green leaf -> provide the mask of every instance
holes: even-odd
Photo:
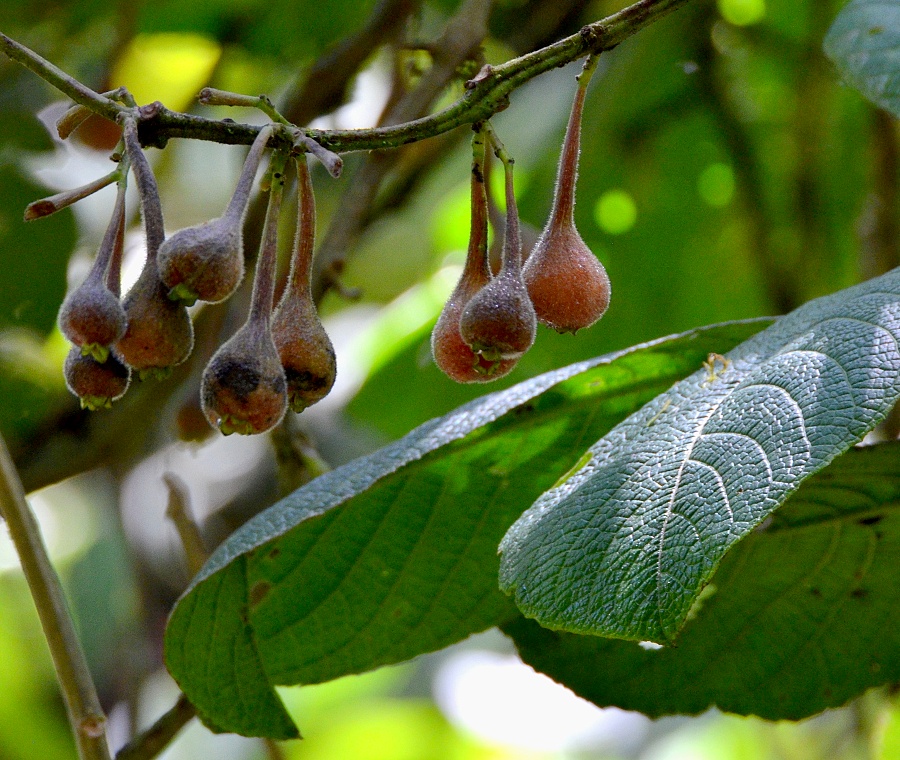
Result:
[[[315,683],[393,663],[440,648],[513,617],[516,609],[497,587],[497,544],[514,519],[577,460],[591,441],[700,364],[711,350],[727,350],[769,322],[756,320],[700,329],[563,368],[478,400],[422,426],[392,445],[322,476],[250,521],[218,549],[174,609],[166,634],[166,660],[170,671],[208,724],[216,728],[251,735],[282,736],[283,725],[269,723],[275,684]],[[235,694],[253,695],[236,704]]]
[[[799,719],[841,704],[870,687],[900,680],[900,587],[896,582],[897,555],[900,550],[900,444],[894,443],[848,451],[822,472],[805,482],[765,528],[750,534],[725,558],[675,646],[656,651],[627,641],[553,632],[521,617],[503,628],[515,641],[524,660],[596,704],[640,711],[654,717],[676,713],[696,714],[714,706],[730,712],[758,715],[768,719]]]
[[[25,207],[31,202],[48,194],[46,190],[24,178],[17,168],[3,165],[0,169],[0,255],[3,267],[0,271],[0,327],[29,327],[46,334],[52,327],[66,288],[66,266],[76,241],[76,230],[72,211],[65,211],[35,222],[24,222],[23,217]]]
[[[900,5],[893,0],[851,0],[837,16],[824,41],[825,52],[834,62],[847,82],[876,104],[900,117]]]
[[[37,341],[32,331],[12,328],[0,330],[0,398],[3,402],[0,406],[0,432],[12,450],[17,451],[25,439],[50,415],[61,409],[70,397],[65,388],[59,364],[51,359],[43,345]]]
[[[684,624],[690,608],[729,548],[768,516],[807,478],[859,440],[887,415],[900,394],[900,268],[877,279],[808,303],[729,353],[727,366],[717,359],[714,368],[700,370],[626,420],[593,447],[591,460],[563,485],[544,494],[513,526],[501,543],[501,587],[513,595],[522,612],[548,628],[637,640],[671,642]]]

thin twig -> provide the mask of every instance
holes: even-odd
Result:
[[[110,756],[106,740],[105,717],[58,577],[50,561],[36,520],[26,500],[22,485],[9,453],[4,439],[0,435],[0,511],[5,518],[35,604],[57,673],[75,740],[81,760],[109,760]]]
[[[151,727],[138,735],[116,753],[115,760],[150,760],[162,752],[171,742],[178,733],[196,714],[196,710],[183,694],[181,695],[175,705],[155,722]]]
[[[128,109],[89,88],[34,52],[0,32],[0,50],[10,58],[26,67],[77,103],[102,116],[115,121],[119,113]]]
[[[186,484],[175,474],[167,472],[162,476],[169,493],[166,515],[173,523],[178,533],[185,552],[189,572],[192,576],[196,575],[205,563],[209,554],[197,525],[191,514],[189,494]]]
[[[577,33],[557,42],[492,68],[471,82],[466,94],[454,104],[434,114],[387,126],[354,130],[303,130],[322,147],[338,153],[393,148],[447,132],[459,126],[485,120],[508,106],[510,94],[536,76],[581,58],[614,48],[628,38],[669,13],[687,4],[690,0],[639,0],[634,4],[607,18],[584,27]],[[170,138],[186,138],[212,141],[224,144],[251,144],[261,127],[214,120],[172,111],[159,104],[154,117],[140,122],[141,144],[163,147]],[[0,50],[27,67],[76,101],[112,120],[126,108],[88,89],[36,54],[5,36],[0,34]]]

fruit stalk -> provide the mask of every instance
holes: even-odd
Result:
[[[460,330],[460,323],[462,312],[471,299],[492,280],[487,257],[487,227],[489,212],[487,188],[486,132],[483,125],[478,125],[472,139],[473,156],[470,181],[471,197],[471,226],[466,261],[458,283],[448,299],[432,332],[432,353],[439,368],[452,379],[462,383],[487,382],[501,377],[510,372],[515,365],[515,360],[490,361],[475,351],[463,340]]]
[[[463,310],[460,320],[460,333],[463,339],[472,349],[488,361],[517,360],[534,343],[536,328],[536,316],[522,277],[521,244],[513,178],[513,160],[487,124],[486,129],[493,143],[495,154],[504,163],[507,210],[505,235],[500,272],[472,298]]]
[[[275,153],[269,171],[271,178],[270,193],[251,299],[251,308],[246,322],[213,356],[204,371],[201,383],[201,400],[204,413],[211,424],[226,435],[236,432],[242,434],[260,434],[274,427],[284,417],[288,401],[285,374],[273,341],[270,322],[274,295],[278,223],[283,192],[285,155]]]
[[[580,147],[581,123],[587,88],[598,61],[598,55],[587,58],[578,79],[578,84],[572,106],[558,168],[553,207],[551,213],[551,223],[557,226],[563,223],[574,224],[575,186],[577,182],[577,175]]]
[[[324,398],[332,389],[336,376],[336,359],[333,346],[320,320],[312,294],[311,280],[316,218],[314,193],[306,156],[301,154],[296,160],[298,191],[298,219],[288,281],[283,296],[274,313],[272,320],[272,335],[286,378],[290,406],[293,412],[300,412]]]
[[[581,122],[587,85],[597,63],[597,58],[588,58],[580,75],[561,152],[553,204],[548,220],[523,269],[523,276],[538,319],[542,323],[561,333],[574,333],[595,323],[605,312],[609,304],[611,289],[609,278],[604,268],[582,239],[575,226],[574,211],[580,143]]]
[[[164,228],[161,204],[155,177],[140,145],[135,118],[127,115],[123,120],[125,145],[138,185],[147,246],[147,257],[140,276],[123,301],[128,323],[125,333],[116,345],[116,351],[125,363],[139,372],[142,378],[147,375],[165,377],[174,366],[184,361],[189,355],[193,346],[193,327],[185,306],[168,298],[168,290],[160,278],[157,262],[159,250],[164,238]]]
[[[128,165],[127,160],[119,168],[120,173],[117,196],[112,214],[96,257],[85,280],[65,298],[58,315],[58,322],[61,332],[85,355],[91,355],[99,364],[107,361],[110,347],[120,339],[126,330],[126,314],[119,300],[118,278],[125,213],[125,194]],[[114,274],[115,287],[108,286]]]

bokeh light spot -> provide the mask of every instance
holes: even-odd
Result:
[[[718,8],[720,13],[725,20],[734,25],[743,26],[755,24],[761,21],[766,16],[766,9],[765,0],[718,0]]]
[[[697,182],[697,189],[700,196],[708,205],[719,208],[727,206],[733,198],[735,190],[735,180],[733,170],[728,164],[720,163],[714,163],[706,167],[699,176]]]
[[[182,110],[194,101],[197,93],[207,82],[221,54],[221,47],[215,42],[197,34],[163,33],[136,36],[116,65],[112,79],[114,84],[127,86],[139,104],[144,104],[159,100],[174,110]]]
[[[605,192],[599,199],[594,210],[594,217],[600,229],[609,234],[615,235],[622,234],[628,231],[635,225],[637,218],[637,206],[631,195],[623,189],[615,189]]]

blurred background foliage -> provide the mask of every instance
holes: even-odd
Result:
[[[169,707],[177,694],[161,668],[160,641],[167,611],[189,577],[176,533],[164,516],[167,500],[162,473],[180,476],[209,545],[325,466],[339,465],[488,390],[452,384],[430,359],[429,332],[461,269],[468,230],[468,133],[465,129],[381,156],[347,156],[343,179],[335,181],[315,167],[320,237],[346,254],[340,288],[327,293],[321,306],[339,357],[339,382],[329,400],[284,424],[270,440],[218,438],[200,415],[196,389],[205,359],[241,320],[247,294],[197,312],[198,345],[193,359],[164,383],[138,383],[114,409],[90,415],[81,411],[60,380],[66,347],[53,322],[67,284],[83,277],[113,203],[109,190],[39,223],[21,221],[27,202],[104,174],[117,134],[110,124],[91,119],[65,146],[49,136],[36,115],[53,112],[57,94],[31,73],[3,59],[0,74],[0,428],[13,451],[65,582],[118,745]],[[576,221],[585,240],[606,266],[613,284],[613,302],[603,322],[576,337],[540,330],[536,345],[499,388],[565,364],[706,323],[780,313],[900,264],[897,186],[900,162],[896,122],[841,84],[821,50],[822,39],[843,0],[697,0],[602,58],[586,105]],[[422,758],[891,758],[900,753],[900,707],[884,692],[796,726],[718,715],[650,722],[638,716],[592,708],[517,666],[500,634],[486,634],[456,648],[395,669],[282,693],[309,739],[278,747],[190,728],[164,757],[417,759]],[[0,7],[0,28],[99,91],[126,84],[141,103],[159,99],[171,108],[258,122],[260,115],[197,106],[193,96],[204,85],[273,97],[294,120],[324,127],[370,126],[419,82],[440,51],[432,46],[459,5],[453,0],[168,0],[132,2],[6,0]],[[73,751],[45,647],[11,547],[0,541],[0,758],[71,758]],[[514,157],[522,221],[540,229],[548,210],[576,66],[546,74],[517,91],[495,125]],[[241,164],[242,148],[179,142],[154,154],[169,230],[219,215]],[[499,62],[553,41],[626,5],[622,0],[496,0],[483,50],[487,62]],[[139,270],[142,244],[136,211],[128,238],[127,279]],[[461,77],[429,100],[432,110],[462,94]],[[259,209],[248,221],[248,240],[259,227]]]

